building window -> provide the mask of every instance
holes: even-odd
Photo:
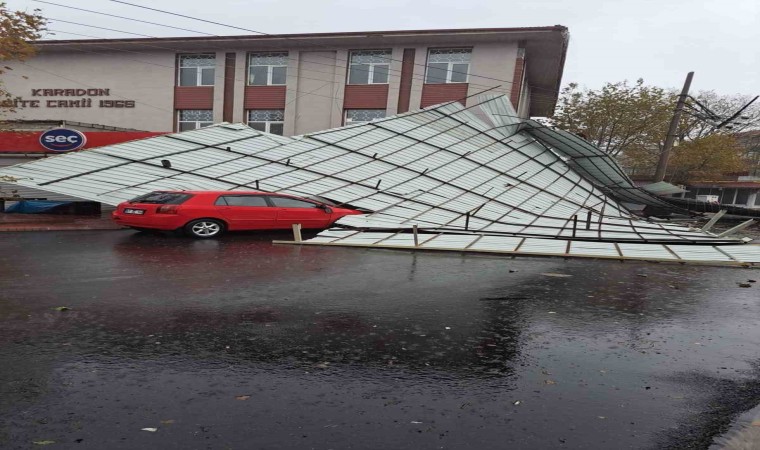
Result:
[[[178,131],[184,131],[193,130],[211,125],[213,124],[213,115],[212,110],[179,110]]]
[[[456,48],[454,49],[430,49],[428,57],[427,70],[426,78],[425,82],[429,84],[454,83],[467,83],[472,49],[468,48]]]
[[[347,109],[346,112],[345,123],[349,124],[365,122],[369,122],[375,120],[384,118],[386,115],[386,110],[382,109]]]
[[[249,53],[249,66],[248,85],[285,85],[287,76],[288,52],[278,52],[276,53]]]
[[[363,50],[351,52],[350,60],[348,84],[356,84],[360,85],[367,84],[388,84],[389,69],[391,58],[391,50]]]
[[[256,130],[278,135],[283,135],[284,123],[284,110],[248,110],[248,126]]]
[[[178,61],[179,67],[179,86],[213,86],[215,79],[215,55],[211,54],[195,54],[193,55],[179,55]]]

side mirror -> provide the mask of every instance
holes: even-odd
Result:
[[[333,212],[332,208],[331,208],[328,206],[323,204],[323,205],[319,206],[324,210],[325,213],[330,214]]]

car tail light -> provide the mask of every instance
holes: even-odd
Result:
[[[157,214],[176,214],[178,213],[179,205],[163,205],[159,207],[158,207],[156,211]]]

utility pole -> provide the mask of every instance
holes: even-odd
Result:
[[[677,103],[668,131],[662,152],[661,153],[653,182],[659,182],[664,180],[670,154],[673,145],[677,136],[678,127],[681,115],[690,87],[694,72],[689,72],[686,78],[683,88],[679,97]]]

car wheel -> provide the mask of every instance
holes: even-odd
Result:
[[[184,229],[187,234],[195,238],[205,239],[217,237],[223,234],[225,229],[223,223],[217,220],[211,219],[197,219],[199,220],[194,220],[185,225]]]

